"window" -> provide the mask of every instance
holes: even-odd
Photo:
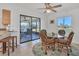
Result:
[[[63,24],[63,18],[58,18],[58,26],[62,26]]]
[[[71,29],[72,24],[72,20],[71,16],[67,16],[65,17],[61,17],[57,19],[57,22],[58,30],[62,28],[64,28],[64,29],[66,33],[66,35],[70,34],[68,33],[72,31],[72,27]]]
[[[65,17],[64,20],[64,24],[65,26],[69,26],[70,28],[71,24],[71,17],[69,16],[67,17]]]
[[[71,16],[66,16],[68,17],[62,17],[57,19],[57,23],[58,27],[59,27],[63,26],[67,28],[70,27],[71,27],[71,19],[72,21]]]

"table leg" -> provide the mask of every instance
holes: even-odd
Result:
[[[14,37],[12,37],[12,52],[14,52]]]
[[[16,49],[17,47],[17,35],[16,37]]]
[[[8,39],[8,57],[10,54],[10,41]]]
[[[4,42],[4,53],[6,53],[6,42]]]
[[[6,53],[6,42],[3,42],[3,54]]]
[[[2,48],[3,51],[3,55],[4,53],[4,42],[2,43],[3,45],[3,50]]]

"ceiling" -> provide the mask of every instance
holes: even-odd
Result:
[[[71,11],[73,9],[79,8],[79,3],[60,3],[63,6],[55,9],[56,9],[59,13],[60,11]],[[21,6],[21,7],[28,8],[28,9],[37,10],[40,11],[39,8],[43,8],[44,7],[44,4],[43,3],[25,3],[25,4],[18,4],[18,6]],[[51,3],[52,5],[57,5],[58,3]],[[41,11],[42,11],[42,10]]]
[[[24,8],[30,10],[31,10],[40,12],[45,11],[38,8],[43,8],[44,7],[44,3],[12,3],[14,4],[10,3],[8,5],[12,7],[18,6],[16,7]],[[79,3],[50,3],[53,5],[61,4],[62,6],[63,7],[56,8],[57,12],[68,11],[72,11],[70,10],[79,8]]]

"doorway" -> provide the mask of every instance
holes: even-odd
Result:
[[[22,43],[35,40],[39,39],[39,34],[41,27],[41,23],[40,18],[36,17],[28,16],[24,15],[20,15],[20,43]]]

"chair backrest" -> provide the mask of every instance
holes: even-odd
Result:
[[[44,29],[40,31],[44,32],[47,36],[47,31]]]
[[[70,32],[70,33],[67,39],[67,44],[70,45],[72,41],[74,34],[74,32]]]
[[[58,33],[59,35],[64,36],[65,36],[65,32],[66,34],[65,30],[59,30]]]
[[[46,43],[47,41],[47,37],[46,32],[45,32],[41,30],[39,34],[40,36],[41,41]]]

